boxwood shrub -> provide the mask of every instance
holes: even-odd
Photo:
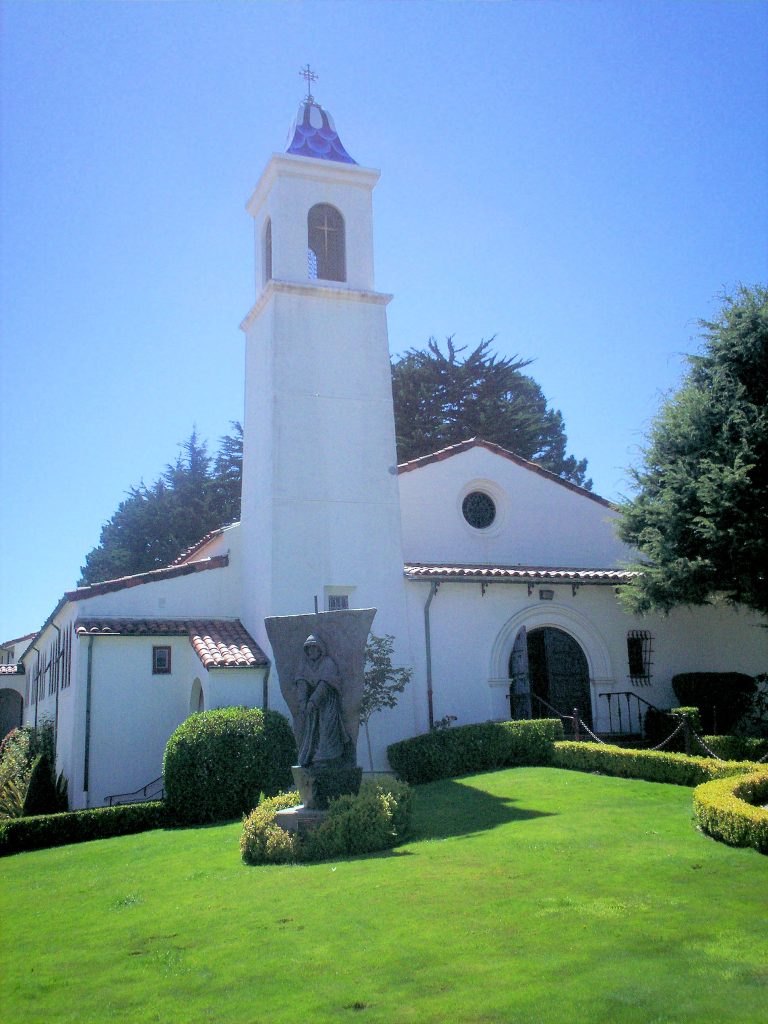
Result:
[[[694,790],[693,803],[695,818],[703,830],[717,839],[736,846],[752,846],[762,853],[768,854],[768,809],[759,805],[768,804],[768,767],[736,778],[722,779],[700,785]]]
[[[743,760],[758,761],[768,754],[768,739],[751,738],[729,735],[707,735],[703,737],[704,741],[714,754],[726,760]]]
[[[312,831],[301,836],[285,831],[275,822],[276,811],[296,804],[298,796],[294,793],[263,799],[250,815],[245,818],[240,842],[242,858],[248,864],[278,863],[315,861],[379,851],[394,846],[406,836],[410,828],[412,805],[412,792],[407,784],[395,779],[379,782],[365,781],[356,795],[343,795],[331,801],[324,821]]]
[[[688,756],[684,754],[628,749],[606,744],[563,741],[554,744],[554,764],[559,767],[602,774],[689,786],[695,786],[714,779],[742,774],[755,768],[753,763],[742,761],[720,761],[707,757]]]
[[[258,802],[260,794],[272,795],[292,785],[290,766],[296,762],[297,752],[292,730],[286,718],[275,711],[231,707],[193,714],[180,725],[169,739],[164,755],[163,774],[167,808],[170,815],[182,823],[202,823],[235,818],[251,810]]]
[[[162,802],[153,802],[9,819],[0,822],[0,856],[14,853],[135,833],[163,827],[167,824],[166,808]]]
[[[387,749],[390,765],[398,775],[408,783],[419,784],[439,779],[516,765],[542,765],[551,763],[555,741],[563,737],[562,723],[558,718],[520,721],[491,722],[440,729],[392,744]]]

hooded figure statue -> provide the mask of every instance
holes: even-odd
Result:
[[[342,681],[336,662],[328,653],[323,640],[312,633],[305,641],[294,681],[297,693],[299,710],[297,718],[298,763],[304,768],[323,763],[337,760],[350,755],[352,745],[344,725],[341,695]]]

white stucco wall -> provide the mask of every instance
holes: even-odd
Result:
[[[608,568],[622,565],[631,558],[631,550],[617,539],[611,524],[618,514],[607,506],[479,446],[399,475],[403,528],[403,549],[406,562],[517,565]],[[490,528],[477,531],[465,521],[461,508],[464,497],[473,490],[487,491],[496,504],[496,517]]]
[[[508,664],[512,646],[521,625],[529,630],[546,625],[561,629],[578,641],[589,665],[593,715],[599,728],[607,728],[607,702],[598,694],[631,690],[661,708],[677,703],[670,685],[673,674],[690,671],[734,671],[756,674],[768,663],[768,638],[759,617],[745,610],[725,606],[675,610],[668,616],[633,617],[622,610],[612,587],[580,587],[573,596],[570,586],[556,585],[554,601],[540,601],[537,586],[529,597],[526,584],[491,584],[482,596],[479,583],[442,583],[430,606],[435,720],[447,715],[457,715],[458,724],[509,717],[508,690]],[[633,629],[649,630],[653,637],[652,686],[633,687],[628,678],[626,636]],[[422,616],[430,585],[419,581],[408,585],[409,613],[414,631]],[[426,729],[427,702],[424,645],[422,640],[417,682],[422,729]]]
[[[74,765],[75,786],[70,795],[73,806],[100,806],[109,795],[136,790],[161,775],[164,749],[172,731],[197,708],[190,706],[195,680],[199,681],[203,690],[206,710],[236,704],[261,707],[263,670],[220,670],[207,673],[186,637],[140,637],[94,636],[92,647],[89,778],[87,794],[82,789],[82,766]],[[84,751],[84,724],[87,652],[91,637],[85,636],[78,640],[81,674],[78,705],[82,715],[79,732],[79,750]],[[156,675],[152,674],[152,648],[156,645],[169,645],[172,649],[172,673]]]
[[[239,563],[234,550],[237,544],[237,532],[233,531],[231,535],[233,552],[228,566],[191,573],[166,579],[159,579],[102,594],[97,594],[81,601],[81,617],[106,617],[189,618],[238,618],[240,605]]]

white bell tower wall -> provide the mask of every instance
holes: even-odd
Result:
[[[321,610],[327,609],[328,594],[348,594],[349,608],[377,607],[372,631],[396,636],[396,664],[411,665],[407,620],[386,310],[391,297],[373,290],[372,190],[380,174],[351,164],[278,154],[271,159],[247,208],[255,222],[257,302],[241,325],[247,336],[242,519],[244,608],[242,621],[267,651],[269,647],[263,624],[264,616],[313,612],[315,595]],[[308,260],[308,213],[317,204],[329,204],[342,215],[345,237],[346,281],[311,279]],[[401,703],[397,736],[414,732],[407,693]],[[266,280],[268,264],[265,249],[267,220],[271,231],[271,279]]]

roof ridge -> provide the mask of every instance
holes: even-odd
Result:
[[[612,509],[617,509],[616,504],[591,491],[556,474],[537,463],[527,459],[495,443],[477,436],[440,449],[435,452],[398,464],[397,469],[399,474],[412,471],[426,465],[446,459],[475,447],[482,447],[494,454],[497,454],[520,466],[538,474],[581,495]]]

